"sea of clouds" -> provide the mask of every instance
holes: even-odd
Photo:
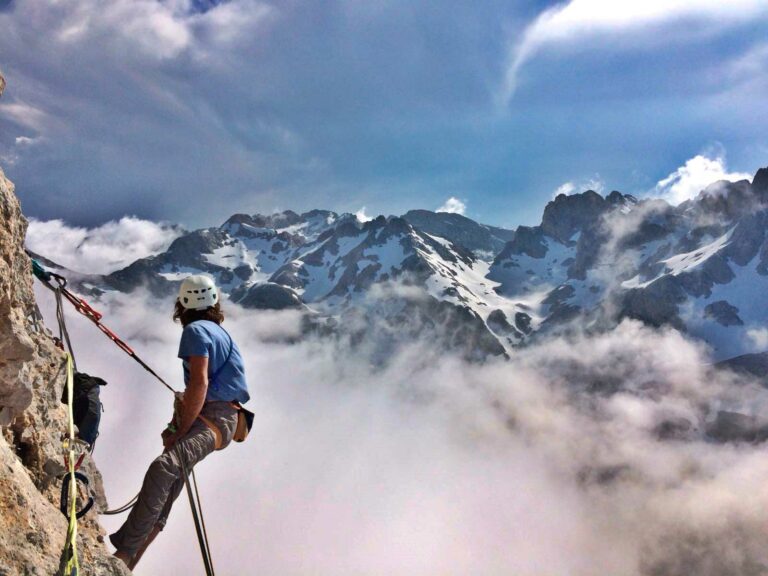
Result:
[[[225,301],[226,326],[244,353],[256,424],[248,441],[212,455],[196,468],[215,565],[219,574],[330,575],[429,575],[676,576],[744,576],[768,573],[767,460],[762,445],[714,442],[705,434],[720,410],[737,411],[766,421],[768,394],[760,383],[713,370],[708,349],[675,331],[651,329],[630,320],[601,335],[569,332],[516,351],[510,358],[471,364],[434,347],[435,337],[399,342],[382,363],[376,340],[385,330],[371,329],[368,343],[303,334],[300,312],[252,312]],[[149,462],[162,451],[160,433],[171,416],[172,399],[167,390],[72,310],[66,310],[80,370],[109,380],[101,395],[105,409],[95,455],[111,506],[126,503],[138,490]],[[103,320],[178,390],[183,387],[180,361],[176,356],[181,327],[171,321],[172,303],[140,291],[133,294],[107,293],[94,305],[106,314]],[[181,494],[167,526],[136,569],[138,575],[199,573],[202,568],[186,495]],[[54,322],[52,295],[38,286],[37,297],[49,326]],[[117,529],[125,517],[101,517],[109,532]],[[61,256],[80,270],[77,254]]]
[[[511,359],[471,365],[417,342],[396,352],[384,367],[337,340],[306,339],[292,345],[285,340],[300,334],[300,320],[295,312],[252,312],[228,304],[225,324],[245,354],[256,422],[249,441],[213,455],[197,468],[216,568],[220,574],[391,574],[714,575],[766,573],[766,517],[768,461],[761,446],[711,443],[703,430],[720,408],[764,416],[768,395],[760,385],[713,372],[704,349],[673,331],[655,331],[629,321],[607,334],[552,339],[515,353]],[[95,453],[111,505],[123,504],[137,492],[148,463],[161,451],[160,433],[171,414],[169,393],[83,319],[68,314],[80,369],[105,377],[103,426]],[[175,387],[182,388],[180,362],[176,357],[180,328],[170,320],[171,303],[142,294],[113,294],[100,303],[106,321]],[[201,570],[187,500],[180,499],[166,529],[147,554],[136,574],[189,574]],[[664,438],[663,422],[690,422],[680,437]],[[46,318],[53,318],[49,293],[38,293]],[[109,530],[118,528],[121,518],[104,517]]]

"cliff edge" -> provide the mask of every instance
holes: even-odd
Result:
[[[27,225],[12,185],[0,168],[0,430],[0,576],[50,576],[58,573],[60,556],[65,545],[68,522],[58,508],[62,476],[65,472],[61,440],[67,429],[66,409],[59,401],[65,382],[64,355],[53,343],[50,333],[36,316],[31,263],[23,249]],[[106,507],[101,478],[89,456],[81,469],[89,477],[96,506],[79,521],[78,550],[82,575],[130,575],[121,562],[111,556],[104,543],[104,530],[100,527],[96,510]],[[0,74],[0,92],[5,83]]]

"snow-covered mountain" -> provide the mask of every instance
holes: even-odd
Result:
[[[597,328],[625,317],[636,318],[654,326],[670,325],[710,343],[717,360],[768,347],[768,312],[763,301],[768,282],[768,170],[762,168],[751,182],[716,182],[704,189],[696,199],[674,207],[661,200],[640,200],[614,191],[605,198],[591,191],[569,197],[559,196],[547,205],[541,226],[517,229],[515,240],[508,244],[492,265],[488,278],[500,282],[498,293],[529,308],[519,319],[535,333],[578,318],[580,327]]]
[[[184,275],[201,272],[212,275],[232,300],[247,308],[268,309],[298,308],[315,318],[332,319],[334,326],[348,331],[381,329],[394,341],[431,329],[450,347],[471,356],[499,355],[542,335],[560,330],[601,330],[628,316],[656,326],[671,325],[711,344],[717,360],[768,349],[768,313],[762,297],[768,287],[768,169],[760,169],[752,182],[715,182],[695,199],[674,207],[659,199],[639,199],[615,191],[604,197],[592,190],[568,196],[561,194],[546,205],[540,225],[507,230],[479,224],[461,215],[412,210],[401,217],[380,217],[363,223],[355,215],[316,210],[300,214],[288,210],[267,216],[236,214],[219,227],[192,231],[175,240],[165,253],[140,260],[108,276],[85,279],[90,287],[128,291],[144,285],[158,293],[171,294]]]

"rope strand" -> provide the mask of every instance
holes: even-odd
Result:
[[[211,560],[207,538],[198,516],[198,505],[193,494],[189,479],[189,475],[183,455],[177,444],[174,448],[179,459],[192,512],[193,519],[204,565],[206,572],[206,576],[215,576]]]
[[[67,346],[67,367],[70,435],[68,464],[72,475],[70,487],[71,510],[67,544],[62,557],[62,565],[66,571],[65,576],[77,576],[79,568],[76,546],[77,527],[76,518],[76,485],[74,459],[74,429],[72,405],[73,401],[73,372],[77,370],[73,351],[64,315],[62,298],[66,298],[76,310],[94,323],[107,337],[175,395],[176,391],[134,352],[132,348],[101,322],[102,315],[87,303],[66,288],[67,280],[62,276],[46,270],[33,258],[33,272],[41,282],[55,293],[57,310],[56,315],[59,328],[59,341]],[[174,448],[179,458],[192,511],[194,523],[207,576],[215,576],[196,478],[192,468],[191,473],[194,486],[194,495],[185,461],[178,446]],[[102,512],[101,515],[113,515],[122,513],[133,507],[138,500],[138,493],[131,501],[119,508]],[[51,278],[57,282],[56,288],[51,283]]]

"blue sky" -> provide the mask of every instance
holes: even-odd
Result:
[[[557,190],[578,191],[590,187],[683,199],[694,184],[715,176],[741,177],[768,163],[768,39],[768,6],[763,0],[650,0],[545,2],[328,0],[323,2],[233,0],[217,5],[213,0],[72,0],[0,1],[0,64],[10,84],[0,103],[0,165],[16,183],[26,214],[43,219],[60,218],[77,225],[93,225],[128,214],[197,226],[217,224],[232,213],[324,207],[340,211],[397,214],[412,208],[436,209],[454,196],[470,218],[501,226],[538,222],[543,206]],[[673,175],[665,189],[656,185]]]

